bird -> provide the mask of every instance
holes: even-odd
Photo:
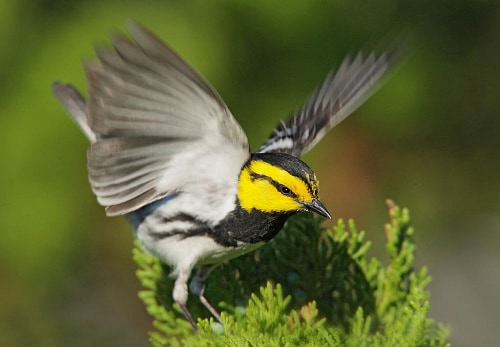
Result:
[[[111,36],[112,45],[95,47],[97,59],[83,61],[88,91],[88,100],[70,83],[53,82],[53,93],[90,141],[87,157],[88,177],[99,204],[105,207],[106,216],[125,215],[142,246],[172,269],[171,275],[175,280],[172,296],[193,328],[198,327],[187,307],[189,292],[197,297],[219,323],[223,324],[220,314],[205,297],[205,285],[208,275],[217,265],[260,247],[275,237],[289,217],[304,210],[331,219],[331,215],[319,198],[319,182],[315,173],[300,157],[314,147],[328,131],[347,117],[378,89],[398,61],[402,49],[396,48],[378,53],[358,54],[353,58],[347,55],[338,68],[331,71],[302,107],[295,110],[287,121],[281,121],[265,142],[255,152],[251,151],[246,134],[217,92],[205,78],[147,28],[136,22],[128,22],[128,34],[116,33]]]

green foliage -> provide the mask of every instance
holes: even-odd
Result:
[[[399,209],[388,200],[390,221],[385,227],[387,239],[387,250],[390,260],[385,267],[376,259],[366,256],[371,243],[364,241],[365,232],[358,230],[352,220],[347,225],[340,219],[332,231],[320,227],[321,219],[308,214],[302,214],[290,219],[283,230],[272,242],[258,250],[218,267],[209,278],[206,295],[213,303],[219,303],[224,326],[214,321],[196,299],[192,298],[188,304],[193,315],[198,318],[199,331],[195,334],[171,298],[173,280],[168,277],[168,269],[155,257],[144,253],[138,244],[134,251],[134,259],[139,267],[137,275],[144,288],[139,294],[153,320],[156,331],[150,332],[150,342],[155,346],[397,346],[447,346],[448,330],[428,318],[429,294],[425,289],[430,280],[425,268],[416,271],[413,266],[415,247],[408,209]]]

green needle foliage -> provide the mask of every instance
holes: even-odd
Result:
[[[414,270],[415,247],[408,209],[400,209],[388,200],[390,221],[385,227],[389,263],[385,266],[377,259],[366,257],[371,243],[364,241],[365,232],[358,230],[352,220],[347,225],[340,219],[332,231],[320,227],[321,219],[308,214],[301,214],[289,220],[285,227],[273,241],[256,251],[240,257],[213,270],[207,285],[206,296],[213,303],[219,303],[224,326],[214,321],[204,307],[193,297],[188,303],[191,313],[198,318],[199,331],[195,333],[171,298],[173,279],[168,277],[169,270],[157,258],[142,251],[138,243],[134,251],[134,259],[138,265],[137,275],[144,289],[138,293],[153,321],[156,331],[150,332],[150,342],[155,346],[395,346],[447,346],[448,330],[427,317],[429,306],[429,294],[425,289],[430,280],[426,269]]]

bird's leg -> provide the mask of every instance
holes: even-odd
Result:
[[[208,276],[217,265],[211,266],[201,266],[197,271],[195,275],[191,281],[189,286],[191,293],[197,296],[202,304],[206,307],[216,320],[221,324],[223,324],[221,317],[217,311],[208,301],[204,296],[205,284],[206,279]]]
[[[188,297],[188,293],[187,284],[189,277],[190,271],[180,270],[177,276],[174,286],[173,293],[173,297],[174,301],[178,304],[182,311],[186,319],[192,326],[195,331],[197,330],[197,326],[189,311],[188,310],[186,305]]]

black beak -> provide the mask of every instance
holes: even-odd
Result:
[[[304,203],[303,205],[308,211],[316,213],[329,219],[332,219],[331,215],[325,207],[321,202],[321,201],[317,199],[313,199],[312,201],[308,203]]]

